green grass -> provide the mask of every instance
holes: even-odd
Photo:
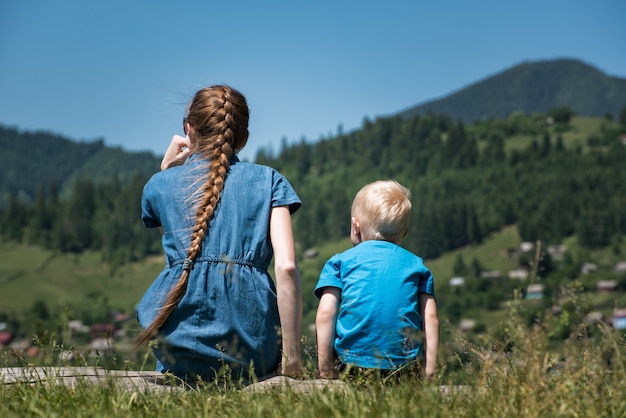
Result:
[[[507,226],[501,230],[486,237],[482,244],[465,247],[445,253],[444,255],[436,259],[430,260],[426,260],[427,265],[432,271],[438,286],[447,285],[450,278],[454,277],[453,270],[454,265],[459,255],[462,256],[466,265],[470,265],[473,259],[478,259],[486,270],[500,271],[505,276],[508,271],[517,268],[517,259],[511,258],[506,250],[519,248],[520,241],[519,234],[515,226]]]
[[[571,121],[571,130],[563,134],[564,141],[568,141],[570,143],[580,144],[582,146],[586,146],[587,141],[591,136],[596,134],[601,131],[601,127],[605,120],[601,118],[597,118],[578,116],[574,116]]]
[[[138,299],[163,267],[163,257],[153,257],[140,262],[125,266],[112,273],[108,265],[102,262],[98,253],[70,254],[61,254],[34,247],[13,243],[0,243],[0,284],[2,291],[2,311],[22,311],[28,309],[38,300],[44,301],[53,307],[67,303],[75,303],[89,299],[106,297],[111,308],[128,311],[137,303]]]
[[[556,142],[556,138],[561,135],[565,147],[569,149],[574,149],[580,146],[582,150],[587,150],[587,141],[591,136],[600,132],[600,128],[604,121],[603,119],[590,117],[574,116],[571,121],[568,129],[563,132],[559,132],[553,125],[549,130],[553,146]],[[508,154],[514,150],[523,150],[529,147],[533,141],[537,141],[541,145],[542,135],[533,135],[522,134],[515,135],[505,141],[505,148]]]
[[[550,330],[540,326],[526,327],[515,313],[516,307],[512,306],[506,321],[512,346],[512,350],[501,350],[470,343],[458,336],[452,343],[462,348],[453,360],[459,367],[454,379],[442,369],[437,381],[423,386],[416,380],[399,383],[387,383],[372,379],[346,379],[343,388],[329,388],[305,392],[276,388],[258,392],[241,390],[232,385],[223,386],[201,385],[194,390],[165,392],[149,392],[137,389],[127,389],[114,385],[95,386],[84,382],[70,388],[48,382],[0,384],[0,417],[56,416],[61,417],[103,416],[172,417],[222,416],[280,417],[287,416],[310,417],[411,417],[420,416],[443,417],[596,417],[622,417],[626,415],[626,363],[624,337],[604,326],[598,326],[591,337],[583,333],[573,336],[560,352],[550,351],[545,344]],[[496,336],[490,336],[486,341],[496,340]]]

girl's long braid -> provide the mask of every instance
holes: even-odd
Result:
[[[190,264],[185,267],[181,276],[176,285],[172,288],[158,314],[151,324],[140,333],[135,340],[135,348],[145,346],[155,335],[163,325],[185,295],[192,262],[201,252],[202,244],[208,233],[209,223],[217,206],[230,165],[230,159],[235,151],[231,144],[238,145],[236,133],[242,134],[235,129],[237,124],[233,114],[236,110],[230,100],[230,89],[223,86],[223,93],[213,98],[211,105],[217,109],[213,114],[209,123],[209,128],[206,133],[214,138],[208,141],[203,141],[206,145],[198,150],[209,162],[209,171],[202,187],[203,191],[196,213],[196,220],[191,237],[191,242],[187,255]],[[236,150],[240,149],[247,140],[247,107],[246,105],[245,136],[242,143]],[[204,135],[201,128],[198,135]]]

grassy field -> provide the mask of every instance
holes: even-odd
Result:
[[[550,135],[554,145],[556,140],[559,135],[563,138],[563,143],[566,148],[573,149],[579,147],[585,151],[588,147],[587,141],[590,137],[598,133],[603,122],[603,119],[597,118],[578,116],[574,116],[571,121],[568,129],[563,132],[558,132],[554,126],[550,130]],[[506,149],[509,153],[514,150],[523,150],[530,146],[533,140],[537,141],[541,144],[541,136],[533,135],[525,135],[519,134],[507,139],[506,143]]]
[[[104,298],[112,309],[128,311],[137,303],[138,299],[163,267],[164,262],[162,257],[152,257],[141,262],[125,266],[113,274],[106,264],[102,262],[99,254],[87,253],[78,255],[68,254],[60,254],[34,247],[13,243],[0,243],[0,266],[1,310],[7,312],[13,311],[18,312],[29,309],[35,301],[42,300],[52,307],[69,303],[81,306],[87,301],[91,304]]]
[[[443,371],[435,382],[422,385],[417,379],[398,383],[373,379],[343,379],[346,385],[302,392],[286,388],[274,388],[259,392],[242,389],[232,381],[220,386],[207,382],[192,390],[165,392],[123,388],[114,384],[99,386],[83,383],[71,388],[48,382],[0,384],[0,417],[82,417],[86,416],[181,417],[215,416],[274,417],[296,416],[301,417],[417,417],[626,417],[626,363],[624,338],[605,326],[597,326],[593,338],[583,335],[573,337],[560,353],[552,352],[546,348],[548,330],[539,326],[529,328],[522,325],[513,308],[507,320],[514,348],[505,350],[487,349],[468,343],[461,338],[453,342],[464,346],[464,355],[457,358],[460,371],[452,382]]]
[[[453,277],[453,267],[456,260],[460,255],[468,265],[474,258],[480,260],[486,270],[494,270],[504,272],[518,268],[517,259],[509,256],[508,250],[519,248],[520,240],[517,228],[513,226],[509,226],[504,228],[500,231],[487,237],[482,244],[478,245],[461,248],[447,253],[442,257],[432,260],[427,260],[427,265],[432,271],[440,286],[447,284],[449,279]]]

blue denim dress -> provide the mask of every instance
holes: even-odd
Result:
[[[271,208],[278,206],[288,206],[292,214],[300,207],[301,201],[286,178],[272,168],[241,162],[234,156],[215,212],[200,254],[195,260],[189,278],[186,294],[161,329],[161,337],[154,350],[157,360],[157,370],[185,377],[213,378],[226,366],[237,376],[248,376],[251,365],[257,377],[275,371],[281,361],[280,326],[275,285],[268,271],[273,254],[269,233],[269,220]],[[184,164],[155,174],[144,187],[142,202],[142,219],[145,226],[151,228],[162,226],[164,234],[162,240],[167,265],[144,295],[137,308],[138,321],[144,329],[152,322],[170,290],[182,275],[182,264],[187,254],[196,213],[191,195],[202,183],[201,178],[208,170],[208,162],[195,155]]]

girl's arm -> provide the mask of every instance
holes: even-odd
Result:
[[[432,381],[435,377],[439,344],[439,325],[436,302],[434,296],[426,293],[419,293],[419,300],[420,312],[422,319],[422,326],[425,336],[424,342],[425,358],[425,375],[428,381]]]
[[[318,307],[316,317],[316,328],[318,351],[318,364],[321,378],[334,378],[338,376],[335,367],[335,355],[334,346],[336,323],[341,291],[338,287],[326,287],[323,290]]]
[[[277,287],[277,300],[282,332],[282,346],[283,352],[282,373],[288,375],[298,375],[302,373],[301,336],[302,310],[302,295],[300,277],[296,259],[295,246],[290,213],[287,206],[281,206],[272,208],[270,216],[270,237],[274,253],[275,275]]]

